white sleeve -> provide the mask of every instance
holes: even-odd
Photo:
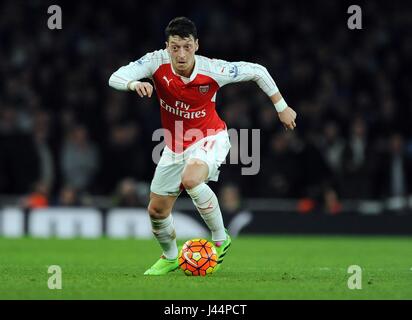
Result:
[[[127,91],[128,89],[128,84],[132,81],[139,80],[145,78],[151,78],[153,74],[161,63],[162,57],[161,50],[148,53],[139,59],[126,65],[121,67],[110,76],[108,85],[118,90]]]
[[[279,91],[279,90],[275,82],[265,67],[261,65],[255,63],[245,62],[229,62],[222,60],[211,59],[214,65],[215,73],[215,77],[220,87],[227,84],[232,83],[247,81],[252,81],[256,82],[259,87],[270,97]]]

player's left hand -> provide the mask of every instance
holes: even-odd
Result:
[[[295,111],[292,108],[288,107],[286,109],[281,112],[278,113],[279,118],[280,120],[283,124],[286,130],[289,129],[293,130],[296,126],[296,124],[295,120],[297,115]]]

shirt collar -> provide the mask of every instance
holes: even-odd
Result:
[[[199,64],[198,59],[196,54],[195,56],[195,63],[194,68],[191,75],[189,79],[191,83],[196,77],[198,73],[198,66]],[[173,73],[177,76],[182,77],[182,76],[176,73],[173,67],[172,61],[171,63],[170,61],[171,68]]]

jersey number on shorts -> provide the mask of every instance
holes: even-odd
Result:
[[[212,150],[213,147],[215,143],[215,140],[208,140],[210,141],[205,141],[204,145],[200,148],[203,150],[207,152],[207,151]]]

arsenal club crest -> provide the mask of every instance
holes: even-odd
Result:
[[[209,91],[210,87],[210,85],[202,85],[204,86],[199,86],[199,91],[201,94],[205,94]]]

